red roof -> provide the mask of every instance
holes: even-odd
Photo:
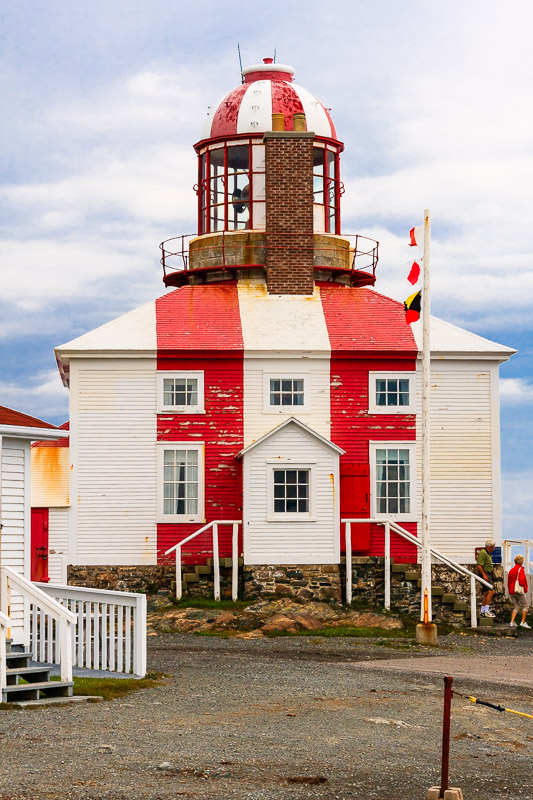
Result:
[[[48,440],[41,441],[37,441],[33,442],[31,446],[32,448],[37,447],[60,448],[69,446],[69,438],[61,438],[63,439],[54,440],[46,441]],[[58,427],[61,430],[69,430],[69,421],[67,421]]]
[[[417,346],[410,325],[406,324],[403,304],[367,288],[341,287],[323,282],[319,283],[323,309],[332,352],[396,353],[403,352],[414,355],[417,353]]]
[[[34,428],[58,429],[53,425],[39,419],[3,406],[0,406],[0,425],[5,425]]]
[[[156,302],[157,348],[159,353],[166,350],[195,351],[209,350],[220,351],[243,351],[243,342],[237,288],[235,281],[222,285],[184,286],[161,297]]]

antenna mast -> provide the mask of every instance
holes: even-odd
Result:
[[[242,65],[242,61],[240,48],[240,44],[239,43],[237,44],[238,50],[239,61],[240,67],[241,79],[241,83],[245,81],[244,80],[242,73],[243,68]]]

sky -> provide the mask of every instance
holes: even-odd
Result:
[[[330,108],[340,139],[346,144],[340,167],[346,190],[342,207],[343,230],[380,240],[377,290],[402,301],[408,296],[406,231],[422,222],[425,207],[432,215],[432,311],[436,315],[519,351],[501,369],[501,404],[504,534],[525,539],[533,512],[533,314],[533,259],[530,230],[533,217],[532,2],[523,0],[505,4],[491,0],[401,0],[334,0],[326,4],[310,0],[246,4],[222,0],[192,3],[179,0],[95,0],[73,3],[68,0],[20,0],[0,6],[2,96],[0,104],[0,403],[57,424],[68,418],[68,392],[62,386],[54,363],[53,348],[164,293],[158,246],[163,239],[196,230],[196,159],[192,146],[199,138],[207,108],[240,83],[239,43],[244,67],[270,55],[295,67],[295,79]]]

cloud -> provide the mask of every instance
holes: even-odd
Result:
[[[520,378],[500,378],[500,398],[502,405],[533,404],[533,384],[529,383],[526,379]]]
[[[10,382],[0,382],[0,404],[41,419],[45,419],[62,415],[64,420],[68,418],[68,390],[63,387],[59,374],[56,370],[39,373],[31,378],[31,383],[22,390],[21,385]]]
[[[529,531],[533,509],[533,500],[530,492],[524,490],[524,487],[533,486],[533,471],[503,473],[502,478],[502,492],[503,538],[525,539],[530,537]]]

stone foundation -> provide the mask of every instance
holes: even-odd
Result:
[[[297,565],[291,566],[253,565],[243,567],[244,593],[245,597],[263,597],[280,596],[297,598],[303,601],[320,600],[341,602],[342,596],[340,565]]]
[[[239,596],[249,599],[271,597],[290,597],[302,602],[315,600],[339,603],[345,599],[345,561],[338,565],[259,565],[239,566]],[[73,585],[121,591],[139,591],[152,594],[162,590],[175,592],[175,566],[171,564],[145,566],[68,566],[68,583]],[[434,589],[432,601],[434,621],[459,627],[467,624],[470,611],[470,579],[445,566],[434,564],[432,568],[432,585]],[[384,607],[384,559],[376,557],[354,557],[352,561],[352,595],[354,604],[377,609]],[[393,564],[391,576],[391,609],[418,617],[420,613],[420,564]],[[183,597],[213,597],[214,587],[211,558],[206,565],[193,566],[183,565]],[[494,565],[495,595],[492,607],[498,621],[503,621],[504,587],[502,565]],[[222,558],[220,563],[222,599],[231,599],[231,559]],[[478,611],[481,600],[481,587],[477,583]],[[475,565],[468,565],[470,571],[475,571]]]

